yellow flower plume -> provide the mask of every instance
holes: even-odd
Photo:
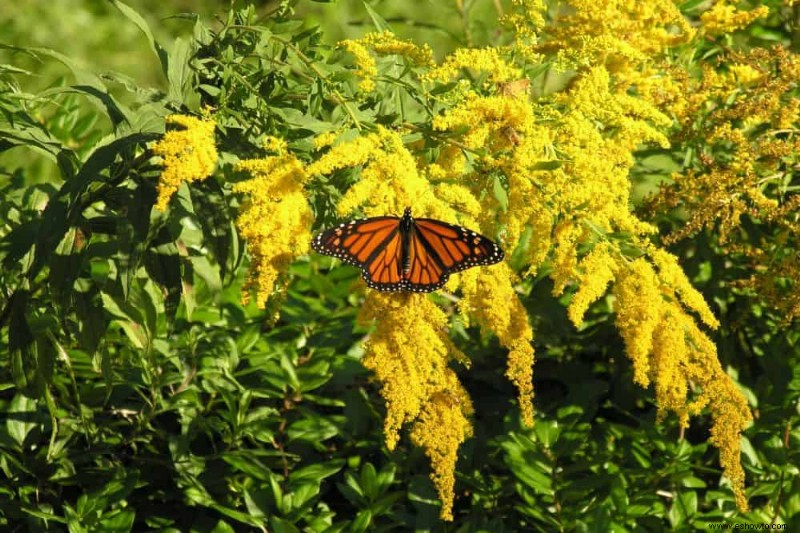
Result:
[[[502,263],[490,267],[468,270],[460,274],[463,297],[460,303],[461,310],[469,316],[475,318],[481,327],[495,333],[503,346],[509,350],[506,375],[518,390],[518,401],[523,423],[529,426],[533,424],[533,375],[534,353],[532,344],[533,332],[528,320],[527,312],[514,290],[513,284],[516,280],[516,276],[507,264]]]
[[[246,194],[248,199],[241,210],[236,222],[238,229],[247,242],[252,262],[249,284],[256,287],[256,302],[259,307],[265,307],[267,300],[276,290],[279,279],[287,270],[294,258],[309,252],[311,236],[309,230],[313,221],[313,214],[306,200],[305,193],[302,186],[307,177],[303,166],[293,154],[283,152],[286,144],[274,139],[268,142],[268,147],[279,150],[279,154],[262,159],[246,160],[237,163],[237,169],[252,174],[252,179],[234,185],[234,190]]]
[[[720,450],[720,462],[726,476],[730,479],[738,508],[747,510],[744,488],[744,472],[741,465],[739,435],[750,423],[752,419],[745,397],[720,365],[714,344],[698,327],[695,321],[678,302],[697,312],[704,321],[714,320],[710,325],[715,328],[716,322],[701,297],[699,301],[685,295],[684,275],[666,252],[656,250],[653,262],[660,267],[658,273],[644,257],[617,265],[618,279],[613,291],[617,301],[617,326],[625,342],[627,355],[633,361],[635,382],[644,387],[654,384],[659,415],[671,410],[678,415],[681,427],[688,427],[689,415],[696,415],[705,407],[709,408],[713,422],[710,442]],[[700,390],[690,399],[690,391],[696,387]]]
[[[703,13],[700,18],[704,32],[710,35],[728,34],[747,26],[757,19],[766,16],[769,12],[768,6],[760,6],[754,9],[741,10],[732,5],[726,0],[717,0],[711,8]]]
[[[452,521],[452,506],[454,495],[454,476],[458,447],[473,433],[468,418],[472,413],[471,401],[448,364],[452,360],[464,361],[466,357],[454,347],[448,337],[448,319],[444,312],[425,296],[417,294],[387,294],[370,291],[358,318],[364,324],[376,321],[375,330],[365,345],[364,367],[373,371],[381,386],[381,393],[386,402],[387,412],[384,429],[387,448],[393,450],[398,442],[400,429],[410,423],[412,442],[424,449],[431,462],[432,470],[431,477],[442,501],[441,518]]]
[[[364,365],[374,373],[388,408],[384,428],[387,447],[394,449],[404,426],[409,426],[411,441],[424,449],[431,462],[431,478],[442,501],[441,518],[451,521],[458,447],[472,434],[469,416],[472,412],[471,401],[448,364],[451,359],[467,362],[466,357],[453,346],[448,336],[448,316],[426,296],[415,294],[386,294],[370,291],[360,314],[361,322],[375,321],[375,331],[367,341]],[[333,145],[315,161],[305,167],[306,175],[325,174],[347,168],[361,167],[361,179],[346,192],[336,208],[343,217],[359,207],[368,216],[399,214],[407,206],[412,206],[416,217],[429,217],[478,228],[477,217],[485,214],[473,190],[464,184],[449,181],[437,183],[428,178],[442,169],[463,180],[464,160],[447,153],[436,171],[427,166],[418,168],[418,162],[398,132],[379,127],[375,132]],[[532,335],[524,309],[514,293],[511,282],[514,277],[509,268],[474,269],[461,275],[468,276],[479,270],[491,271],[493,276],[479,283],[465,282],[466,277],[454,276],[447,286],[450,290],[472,283],[473,289],[465,289],[465,306],[471,306],[482,325],[497,331],[502,343],[510,350],[507,374],[520,391],[520,407],[527,422],[532,422]]]
[[[181,183],[204,179],[212,173],[217,165],[218,155],[214,139],[215,121],[209,117],[199,118],[186,115],[171,115],[166,118],[167,125],[176,125],[182,128],[167,131],[161,139],[153,145],[152,152],[163,159],[163,167],[158,186],[157,209],[164,211],[173,195],[179,188]]]
[[[404,41],[397,38],[389,31],[369,33],[360,39],[344,40],[338,44],[353,55],[357,68],[356,73],[360,77],[359,88],[362,92],[370,92],[376,89],[375,78],[378,74],[377,62],[373,55],[381,56],[394,55],[405,57],[414,65],[423,66],[429,66],[433,61],[432,49],[426,44],[420,47],[409,41]]]

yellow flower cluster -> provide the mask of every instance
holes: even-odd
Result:
[[[695,322],[678,302],[680,292],[692,288],[670,255],[662,251],[656,251],[654,261],[659,269],[658,274],[649,262],[642,258],[619,264],[614,294],[617,300],[616,324],[625,342],[627,355],[633,361],[635,382],[645,387],[654,382],[657,403],[660,415],[667,411],[675,412],[679,417],[682,427],[687,427],[689,416],[697,414],[705,407],[709,408],[713,421],[710,442],[720,450],[720,462],[726,475],[731,482],[738,508],[747,510],[747,503],[744,493],[744,473],[739,459],[741,451],[739,435],[751,422],[752,418],[745,398],[720,365],[714,344],[697,326]],[[710,313],[702,300],[698,303],[694,297],[680,294],[684,304],[702,316]],[[692,387],[700,389],[693,399],[689,396]]]
[[[251,179],[234,185],[234,190],[246,194],[247,199],[239,214],[236,223],[241,235],[246,239],[252,262],[249,284],[256,288],[256,302],[259,307],[265,307],[268,299],[276,290],[280,277],[286,273],[291,262],[298,256],[308,252],[311,238],[309,230],[313,221],[313,214],[306,200],[303,185],[307,177],[302,164],[294,155],[285,152],[285,142],[272,138],[266,144],[271,150],[279,151],[277,155],[259,159],[241,161],[237,165],[237,169],[251,174]]]
[[[422,79],[431,82],[447,82],[458,76],[463,68],[486,74],[489,81],[496,84],[513,80],[520,78],[521,72],[519,68],[511,64],[504,59],[497,48],[486,48],[480,49],[460,48],[446,58],[442,64],[425,73]]]
[[[388,213],[400,215],[406,206],[413,206],[415,216],[424,216],[456,222],[456,211],[448,204],[435,196],[433,184],[417,169],[415,158],[403,143],[402,136],[397,132],[379,127],[376,132],[338,143],[329,149],[315,161],[307,165],[305,170],[308,175],[326,175],[340,169],[362,167],[360,180],[347,191],[337,206],[338,214],[345,216],[360,207],[367,216],[380,216]],[[463,205],[470,202],[470,198],[451,188],[451,199],[454,203]]]
[[[545,25],[545,14],[547,10],[547,6],[544,0],[512,0],[513,11],[503,17],[503,22],[510,27],[515,40],[515,50],[520,52],[520,48],[525,49],[526,45],[532,45],[538,42],[539,38],[539,33]],[[530,60],[531,56],[523,52],[523,56]]]
[[[509,350],[506,375],[518,390],[518,401],[523,421],[528,426],[533,425],[533,375],[534,353],[532,345],[533,334],[525,309],[516,294],[513,285],[516,280],[516,276],[508,265],[502,263],[485,269],[469,270],[461,274],[461,286],[463,297],[460,306],[461,311],[469,316],[475,317],[480,326],[496,334],[501,344]]]
[[[452,344],[448,336],[448,319],[444,312],[425,296],[416,294],[390,295],[371,291],[359,315],[359,320],[366,325],[376,320],[376,327],[365,346],[364,366],[373,371],[381,386],[381,392],[387,404],[387,415],[384,426],[387,447],[392,451],[398,442],[400,428],[410,423],[412,441],[424,449],[431,462],[433,472],[431,476],[442,500],[441,517],[446,520],[452,520],[452,504],[454,496],[454,476],[458,447],[473,433],[468,417],[474,412],[469,397],[449,365],[450,360],[462,361],[466,359]]]
[[[314,138],[314,147],[318,150],[333,145],[337,138],[336,132],[325,132],[318,135]]]
[[[800,279],[800,265],[785,251],[800,248],[800,202],[784,195],[781,185],[800,161],[800,137],[798,133],[800,101],[794,94],[795,81],[800,75],[800,56],[782,48],[760,49],[745,54],[732,52],[725,71],[706,66],[700,77],[682,75],[683,96],[674,99],[670,105],[680,119],[684,136],[702,132],[704,142],[709,144],[708,152],[700,155],[698,163],[683,173],[673,176],[674,183],[664,189],[649,203],[650,212],[663,212],[680,206],[688,215],[686,222],[664,239],[668,244],[713,227],[717,239],[730,253],[745,257],[754,266],[752,277],[741,282],[782,312],[787,323],[800,316],[800,285],[793,280]],[[744,217],[757,221],[775,236],[769,242],[752,242],[740,229]]]
[[[581,68],[602,65],[615,72],[648,63],[667,48],[689,40],[695,34],[690,22],[684,18],[675,2],[671,0],[651,0],[639,2],[621,2],[617,0],[570,0],[569,8],[558,13],[554,21],[544,28],[548,38],[544,40],[539,48],[541,52],[556,53],[562,68],[577,67]]]
[[[714,35],[727,34],[743,28],[749,25],[757,19],[766,16],[769,12],[769,8],[765,6],[760,6],[756,8],[740,10],[735,6],[730,4],[729,0],[717,0],[711,8],[703,13],[700,18],[704,32],[709,35]]]
[[[569,308],[570,319],[579,326],[590,305],[603,296],[611,284],[617,299],[618,325],[626,341],[626,351],[634,364],[635,380],[644,386],[654,383],[660,410],[677,412],[682,424],[707,405],[714,420],[712,442],[721,449],[722,465],[733,484],[739,506],[745,508],[743,477],[739,459],[738,436],[751,417],[743,396],[719,367],[713,345],[694,323],[691,312],[712,329],[718,322],[700,294],[693,288],[673,256],[652,246],[647,237],[656,230],[630,212],[628,175],[634,163],[634,152],[646,143],[669,147],[665,132],[673,122],[655,103],[678,104],[685,79],[660,83],[664,70],[651,58],[695,34],[672,2],[627,3],[579,1],[564,19],[565,27],[547,25],[547,31],[557,37],[542,44],[540,51],[559,44],[564,50],[579,51],[572,62],[579,70],[566,90],[532,104],[526,91],[496,91],[493,95],[467,91],[461,100],[432,121],[435,129],[449,133],[476,155],[475,160],[484,172],[500,172],[508,182],[508,208],[500,217],[506,228],[506,243],[516,244],[526,226],[534,228],[527,251],[530,272],[535,271],[549,258],[557,295],[573,283],[578,285]],[[481,301],[470,293],[478,277],[490,277],[493,269],[462,274],[461,288],[470,307]],[[504,344],[502,315],[483,317]],[[638,96],[627,89],[641,83],[648,79],[652,98]],[[646,255],[631,261],[623,251],[623,245]],[[696,399],[690,399],[689,390],[700,382],[701,391]],[[516,342],[530,341],[529,332],[516,335]],[[588,254],[580,258],[579,249],[594,244]],[[721,399],[712,401],[710,394],[722,392]],[[608,234],[626,234],[625,238],[608,238]],[[494,279],[492,285],[503,287],[503,281]],[[655,87],[667,87],[659,95]],[[610,21],[609,25],[595,23],[599,20]]]
[[[577,277],[580,286],[573,297],[568,310],[570,319],[577,325],[581,323],[589,305],[604,295],[609,284],[613,283],[613,294],[616,300],[616,324],[625,343],[626,353],[633,363],[634,379],[642,388],[654,384],[659,413],[676,412],[683,427],[688,426],[688,416],[698,414],[704,407],[709,407],[713,421],[711,443],[720,449],[721,463],[727,477],[731,480],[738,507],[747,508],[744,492],[744,473],[738,459],[740,454],[739,435],[751,422],[751,415],[745,399],[734,383],[722,370],[713,344],[699,328],[687,311],[694,311],[708,327],[717,328],[718,322],[702,297],[692,285],[678,264],[676,257],[663,250],[645,244],[650,261],[643,257],[630,261],[625,259],[606,242],[601,242],[578,263],[579,273]],[[690,391],[695,385],[701,390],[694,398],[690,398]]]
[[[161,139],[153,145],[152,150],[154,154],[161,157],[163,169],[158,186],[157,209],[164,211],[171,198],[183,182],[190,182],[203,179],[210,175],[216,167],[218,158],[214,135],[215,121],[209,117],[201,118],[184,115],[171,115],[166,118],[167,125],[176,125],[182,128],[167,131]]]
[[[359,89],[363,92],[372,92],[375,88],[375,78],[378,74],[378,68],[373,54],[380,56],[395,55],[407,58],[416,66],[430,66],[433,62],[433,56],[432,51],[428,45],[418,46],[409,41],[404,41],[396,38],[392,32],[388,31],[370,33],[359,39],[342,41],[338,44],[353,55],[356,63],[358,76],[362,78],[359,84]]]
[[[615,256],[615,251],[609,243],[604,242],[599,244],[578,263],[577,268],[578,272],[577,276],[578,288],[571,300],[568,309],[568,316],[575,326],[579,327],[582,323],[589,306],[606,294],[609,284],[615,279],[615,275],[618,269],[617,265],[619,258]],[[565,284],[566,280],[561,280],[561,285]]]
[[[413,443],[423,449],[430,460],[433,470],[431,478],[442,502],[441,519],[449,521],[453,520],[452,508],[454,499],[455,471],[458,450],[461,444],[472,435],[472,428],[469,420],[472,410],[468,395],[458,382],[453,373],[452,378],[444,392],[436,393],[427,401],[417,420],[412,426],[410,436]]]

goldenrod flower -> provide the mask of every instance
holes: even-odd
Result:
[[[431,461],[433,481],[442,501],[442,519],[452,520],[454,473],[458,447],[472,433],[468,417],[472,410],[470,400],[448,365],[449,360],[467,361],[466,357],[453,347],[448,337],[448,318],[429,298],[418,294],[390,295],[370,291],[359,318],[367,322],[375,320],[375,331],[366,344],[365,366],[374,372],[387,405],[385,432],[387,447],[393,449],[398,441],[400,428],[411,423],[411,441],[424,448]],[[485,215],[473,189],[458,182],[431,183],[429,167],[417,168],[418,160],[404,144],[399,133],[379,127],[376,132],[337,144],[305,168],[305,175],[324,174],[346,168],[361,167],[361,179],[346,192],[336,208],[343,216],[360,207],[368,216],[399,213],[407,206],[413,206],[415,214],[478,228],[476,218]],[[511,287],[512,274],[507,267],[495,273],[496,278],[464,292],[484,302],[473,311],[486,327],[495,329],[503,342],[510,350],[508,375],[520,390],[520,405],[526,421],[532,421],[532,374],[533,352],[530,342],[532,335],[524,309],[516,298]],[[462,180],[467,169],[463,159],[451,152],[446,157],[454,162],[446,163],[448,176]],[[450,291],[459,286],[459,276],[453,276],[448,284]]]
[[[497,48],[470,49],[460,48],[445,58],[442,64],[428,71],[422,78],[427,81],[449,82],[453,78],[457,77],[462,69],[468,69],[479,72],[486,73],[490,82],[494,84],[515,80],[521,78],[521,72],[519,68],[511,64],[504,59]]]
[[[309,230],[313,221],[313,214],[308,206],[302,186],[307,177],[302,165],[293,154],[284,153],[276,156],[253,160],[244,160],[237,164],[237,168],[253,175],[252,179],[234,185],[234,190],[247,194],[247,200],[242,208],[236,223],[247,244],[252,259],[250,284],[256,287],[256,301],[259,307],[265,307],[268,298],[274,293],[279,278],[286,273],[290,264],[295,258],[308,252],[311,238]],[[273,138],[267,144],[278,151],[286,150],[285,144]]]
[[[359,83],[359,89],[363,92],[372,92],[375,88],[374,78],[377,74],[377,65],[366,46],[357,40],[346,40],[339,43],[339,45],[345,48],[355,59],[357,69],[356,73],[362,79]]]
[[[696,312],[707,326],[716,329],[720,324],[709,308],[703,297],[693,286],[679,265],[675,256],[663,250],[654,248],[648,253],[659,270],[659,278],[675,292],[686,307]]]
[[[621,2],[617,0],[570,0],[570,10],[563,10],[547,28],[550,38],[539,47],[539,51],[556,51],[563,67],[591,68],[598,65],[604,65],[610,70],[618,72],[649,62],[667,48],[689,40],[695,33],[688,20],[684,17],[673,0],[649,0],[645,2]]]
[[[359,321],[367,324],[375,320],[375,330],[365,345],[364,366],[373,371],[381,386],[381,393],[387,404],[387,414],[384,426],[386,445],[391,450],[396,447],[401,427],[411,422],[411,436],[414,443],[423,448],[431,461],[433,471],[431,477],[442,501],[441,518],[452,521],[453,486],[458,447],[472,432],[468,417],[473,410],[468,396],[449,366],[449,361],[467,359],[449,341],[447,316],[427,296],[416,294],[388,295],[371,290],[359,315]]]
[[[263,147],[265,151],[278,155],[284,155],[288,149],[288,145],[285,139],[272,136],[267,136],[263,142]]]
[[[533,375],[534,353],[532,344],[533,334],[525,308],[519,299],[513,287],[516,276],[507,264],[503,263],[491,267],[466,271],[460,274],[463,297],[460,305],[462,312],[476,319],[481,327],[496,334],[501,344],[509,350],[506,375],[517,388],[519,405],[524,423],[529,426],[533,424]]]
[[[607,242],[598,245],[578,263],[579,273],[577,277],[579,288],[573,296],[568,308],[568,316],[576,327],[581,326],[584,316],[590,305],[607,293],[608,284],[614,281],[618,258],[614,254],[612,247]]]
[[[720,460],[725,474],[731,481],[738,508],[744,510],[748,509],[744,493],[744,475],[739,458],[740,453],[739,436],[752,420],[746,400],[730,377],[725,374],[720,365],[713,342],[698,328],[695,322],[679,304],[676,292],[680,293],[683,282],[674,278],[681,277],[670,264],[674,260],[664,251],[655,251],[660,270],[659,275],[643,257],[621,265],[614,293],[617,299],[617,325],[625,341],[627,355],[634,363],[634,380],[643,387],[653,382],[660,416],[669,411],[676,413],[682,427],[688,426],[688,416],[699,413],[706,405],[710,409],[713,421],[710,442],[720,449]],[[700,390],[696,398],[690,399],[689,394],[692,384],[698,385]],[[704,302],[700,306],[701,316],[706,312]],[[690,297],[691,306],[699,304]]]
[[[461,444],[472,435],[472,428],[469,417],[474,412],[469,398],[453,372],[448,372],[447,377],[448,384],[442,391],[436,392],[426,401],[417,419],[413,424],[410,435],[412,442],[423,449],[431,462],[432,470],[431,478],[442,502],[440,517],[444,520],[453,521],[452,509],[454,497],[455,469],[458,458],[457,453]]]
[[[733,257],[748,261],[755,267],[752,276],[737,282],[738,287],[748,288],[782,313],[787,324],[799,316],[800,284],[795,283],[799,269],[796,261],[786,260],[784,253],[798,246],[797,217],[800,205],[794,201],[784,201],[773,185],[785,175],[788,167],[796,165],[800,142],[796,133],[800,101],[795,94],[796,79],[800,74],[800,57],[781,47],[732,53],[717,67],[706,64],[698,74],[675,68],[672,72],[683,88],[684,95],[669,103],[669,108],[680,121],[682,135],[703,131],[703,140],[712,144],[713,150],[699,156],[698,164],[681,174],[674,174],[672,185],[663,189],[650,205],[652,210],[667,210],[680,206],[689,216],[682,226],[665,237],[665,242],[671,243],[706,229],[713,229],[713,236]],[[750,241],[751,232],[740,231],[744,217],[768,228],[767,232],[781,237],[761,242]],[[715,4],[720,11],[726,4]]]
[[[182,128],[167,131],[161,139],[153,145],[152,152],[163,159],[162,164],[163,168],[158,185],[158,196],[155,207],[162,211],[166,209],[168,203],[183,182],[190,182],[203,179],[210,175],[216,167],[218,156],[214,138],[215,122],[210,118],[200,118],[184,115],[171,115],[166,118],[166,124],[181,126]]]
[[[381,55],[395,55],[408,58],[414,65],[427,66],[433,62],[433,53],[427,44],[420,47],[409,41],[403,41],[396,38],[392,32],[388,31],[370,33],[359,39],[341,41],[338,45],[343,47],[354,56],[357,68],[357,75],[362,78],[359,84],[359,89],[363,92],[371,92],[376,88],[374,79],[378,73],[377,63],[372,54]]]
[[[396,55],[406,57],[416,66],[431,66],[433,63],[433,53],[430,47],[426,44],[419,46],[408,40],[400,40],[390,31],[385,31],[381,32],[375,32],[367,34],[361,41],[368,45],[377,55]]]
[[[316,161],[307,165],[305,171],[308,175],[327,174],[346,168],[362,167],[360,180],[347,191],[337,206],[340,215],[345,216],[358,208],[362,208],[367,216],[379,216],[389,214],[399,215],[406,206],[413,206],[416,216],[424,216],[457,223],[456,212],[450,204],[437,198],[433,192],[434,186],[417,168],[416,159],[404,144],[401,136],[396,132],[380,127],[377,131],[333,146]],[[474,199],[466,188],[446,188],[449,199],[456,205],[474,205]],[[462,219],[462,223],[468,223],[470,219]]]
[[[314,138],[314,147],[318,150],[333,145],[337,137],[337,132],[325,132],[318,135]]]
[[[712,35],[728,34],[745,27],[751,24],[756,19],[766,16],[769,12],[768,6],[760,6],[754,9],[740,10],[733,6],[726,0],[718,0],[711,8],[703,13],[700,18],[703,25],[703,29],[707,34]]]
[[[652,351],[654,332],[661,322],[663,313],[662,298],[656,273],[650,264],[643,258],[638,258],[619,271],[613,293],[619,303],[616,306],[616,325],[624,341],[627,355],[633,363],[634,381],[643,387],[650,386],[650,362],[649,357]]]

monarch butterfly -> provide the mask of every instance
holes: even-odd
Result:
[[[411,213],[411,207],[406,207],[402,217],[385,216],[354,220],[320,232],[312,241],[312,248],[317,252],[339,258],[346,263],[359,267],[368,286],[381,291],[399,291],[430,292],[442,287],[452,273],[464,270],[474,266],[495,264],[505,258],[502,250],[491,240],[466,228],[427,218],[413,219]]]

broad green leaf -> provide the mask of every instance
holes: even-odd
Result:
[[[311,480],[319,482],[327,478],[340,471],[344,465],[344,460],[335,460],[335,461],[316,463],[294,470],[290,475],[289,479],[292,483],[303,481]]]
[[[6,417],[6,428],[10,437],[21,447],[30,431],[38,425],[36,421],[37,415],[37,401],[22,394],[16,394],[13,398],[8,406]]]
[[[109,294],[103,292],[101,295],[104,309],[111,314],[113,318],[112,323],[121,327],[127,336],[137,349],[141,350],[145,348],[149,343],[148,335],[146,329],[143,325],[128,314],[130,309],[126,310]]]
[[[185,99],[184,95],[189,87],[188,84],[191,78],[190,60],[195,51],[191,41],[187,39],[178,37],[173,43],[172,51],[168,56],[168,64],[166,73],[169,84],[169,97],[176,102],[183,103]]]
[[[355,519],[352,524],[352,531],[356,532],[360,532],[367,531],[372,522],[372,512],[368,509],[366,509],[361,511],[357,514]]]
[[[129,118],[133,113],[116,100],[113,95],[108,92],[104,85],[80,84],[62,87],[56,87],[40,93],[39,97],[46,97],[63,94],[76,94],[86,96],[91,101],[96,104],[99,109],[105,113],[115,127],[129,122]],[[78,132],[73,130],[72,134],[77,135]],[[100,83],[99,77],[96,82]]]
[[[361,469],[360,480],[360,486],[362,489],[366,498],[370,501],[374,500],[378,494],[378,487],[376,471],[374,467],[371,463],[364,463]]]

